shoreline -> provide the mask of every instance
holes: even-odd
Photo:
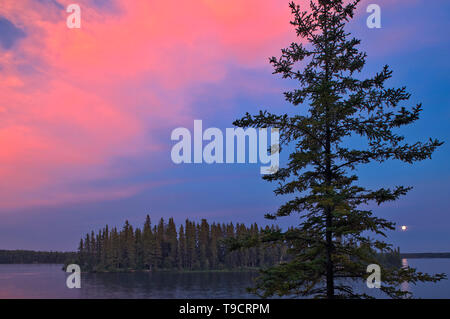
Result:
[[[140,269],[142,270],[130,269],[109,270],[93,271],[83,271],[80,273],[231,273],[258,272],[262,268],[246,268],[244,269],[222,269],[200,270],[190,270],[168,269],[162,269],[154,270]],[[62,267],[62,270],[65,271],[65,267]]]
[[[400,257],[402,258],[411,259],[425,259],[430,258],[434,259],[437,258],[446,259],[450,258],[450,252],[446,252],[442,253],[400,253]]]

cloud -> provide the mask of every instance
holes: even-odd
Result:
[[[275,55],[294,38],[290,24],[290,12],[286,1],[231,0],[227,1],[203,0],[158,1],[136,0],[96,1],[80,0],[82,29],[67,29],[66,23],[67,14],[64,9],[71,1],[3,0],[0,9],[0,44],[5,49],[0,51],[0,211],[19,207],[68,201],[125,196],[143,189],[116,182],[136,172],[137,168],[119,165],[123,159],[150,159],[158,164],[147,167],[148,171],[160,171],[169,165],[167,149],[169,137],[161,138],[161,132],[192,120],[193,115],[204,111],[198,109],[192,92],[211,84],[216,87],[229,81],[229,66],[256,69],[268,68],[267,57]],[[273,89],[269,83],[261,82],[262,86],[242,80],[249,77],[244,75],[233,78],[232,89],[260,92]],[[110,179],[114,187],[88,186],[82,191],[73,185],[94,185],[96,181]],[[230,87],[224,87],[224,91],[231,92]],[[218,103],[226,112],[226,105]]]
[[[73,185],[88,185],[98,180],[119,180],[131,172],[118,164],[122,158],[145,157],[167,158],[161,152],[167,142],[154,137],[163,129],[172,127],[189,119],[195,106],[189,94],[189,88],[209,83],[220,83],[226,76],[228,62],[264,64],[271,41],[282,41],[288,33],[289,27],[286,19],[289,13],[286,6],[277,4],[262,4],[253,0],[248,2],[232,1],[225,5],[212,1],[179,1],[172,3],[164,1],[115,1],[110,5],[103,1],[80,1],[83,28],[70,30],[65,25],[67,1],[6,1],[0,8],[1,45],[9,50],[0,52],[1,75],[0,80],[0,187],[0,209],[68,201],[110,197],[129,195],[142,189],[114,183],[114,187],[87,187],[90,195],[73,187]],[[251,62],[258,51],[264,59]],[[162,168],[148,166],[149,171]],[[156,161],[164,166],[164,160]]]
[[[7,50],[11,49],[14,44],[21,38],[25,37],[25,33],[19,28],[18,28],[12,23],[7,19],[0,16],[0,44],[3,49]]]

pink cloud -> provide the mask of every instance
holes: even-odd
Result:
[[[9,0],[2,3],[0,14],[27,33],[11,50],[0,50],[0,63],[3,67],[0,82],[0,140],[2,147],[0,151],[0,208],[53,203],[130,195],[141,188],[125,188],[89,189],[89,194],[79,191],[68,193],[71,184],[84,183],[127,173],[114,170],[111,164],[118,157],[136,156],[150,152],[156,153],[163,147],[147,133],[172,125],[189,116],[190,100],[184,94],[189,86],[201,83],[216,83],[221,81],[227,72],[225,62],[234,60],[240,63],[249,63],[258,51],[263,56],[269,42],[284,38],[290,29],[286,19],[289,13],[286,6],[278,4],[261,4],[257,1],[218,3],[214,1],[178,1],[174,4],[163,1],[117,1],[117,10],[113,12],[96,7],[89,1],[79,1],[82,11],[82,29],[70,30],[64,25],[68,14],[50,2],[20,1]],[[264,64],[265,59],[256,63]]]
[[[220,83],[227,74],[227,63],[260,68],[267,67],[267,57],[275,54],[293,38],[292,28],[289,24],[290,12],[285,1],[232,0],[226,1],[200,0],[162,1],[116,0],[116,10],[107,10],[95,6],[88,0],[78,1],[82,10],[82,28],[70,30],[66,26],[67,13],[50,2],[3,0],[0,13],[27,34],[10,50],[0,50],[0,159],[0,210],[22,206],[127,196],[139,191],[140,187],[90,188],[89,193],[77,191],[70,193],[70,185],[125,175],[127,171],[118,171],[112,163],[118,158],[148,155],[157,156],[165,146],[151,136],[160,129],[174,126],[190,117],[193,106],[188,91],[190,87],[207,83]],[[72,1],[61,1],[64,7]]]

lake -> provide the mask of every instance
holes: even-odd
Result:
[[[247,293],[245,288],[252,285],[252,281],[256,274],[251,272],[196,272],[184,273],[170,272],[148,273],[81,273],[81,289],[70,289],[66,287],[66,279],[68,274],[61,270],[62,265],[36,264],[1,264],[0,269],[0,298],[182,298],[254,298],[254,296]],[[402,289],[410,289],[419,298],[450,298],[450,281],[446,280],[436,284],[403,285]],[[450,273],[450,259],[410,259],[402,261],[416,268],[420,271],[432,273],[440,272]]]

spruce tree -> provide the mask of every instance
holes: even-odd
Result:
[[[144,245],[142,233],[139,227],[135,229],[134,237],[135,241],[134,245],[135,249],[135,268],[140,270],[145,268],[144,267]]]
[[[266,181],[278,182],[275,195],[289,195],[290,199],[275,212],[266,216],[271,219],[287,216],[295,213],[299,214],[300,223],[297,227],[284,231],[274,229],[266,233],[263,240],[278,243],[285,243],[289,248],[290,259],[282,261],[276,266],[263,271],[254,292],[264,296],[293,294],[328,298],[343,297],[371,297],[355,290],[352,285],[337,279],[346,278],[366,278],[366,265],[379,263],[376,255],[391,252],[391,246],[383,241],[387,231],[396,229],[394,223],[374,215],[367,205],[373,202],[379,205],[388,201],[393,201],[406,194],[411,188],[401,186],[371,190],[358,184],[357,167],[362,164],[395,160],[412,163],[430,158],[435,149],[443,143],[435,139],[424,142],[407,143],[397,129],[418,120],[422,108],[421,104],[411,107],[403,106],[410,97],[405,88],[388,88],[385,83],[392,77],[392,72],[387,65],[371,78],[360,79],[367,55],[359,50],[360,40],[353,38],[344,28],[352,18],[358,1],[345,2],[341,0],[313,0],[305,11],[294,3],[289,3],[294,18],[291,22],[302,41],[293,43],[281,51],[281,57],[269,58],[275,73],[296,82],[299,87],[285,93],[286,100],[296,106],[303,105],[303,110],[294,115],[278,115],[263,111],[254,116],[249,114],[233,123],[239,127],[254,127],[258,128],[275,127],[280,129],[280,148],[293,149],[286,166],[279,169],[276,173],[263,176]],[[409,294],[397,288],[401,282],[434,281],[442,279],[442,274],[433,276],[421,273],[409,267],[403,268],[381,265],[381,290],[391,297],[403,297]],[[353,137],[361,147],[352,147],[347,143]]]
[[[110,265],[112,264],[112,260],[111,241],[110,237],[109,228],[107,224],[104,230],[103,247],[102,257],[104,267],[106,268]]]
[[[151,224],[151,220],[149,215],[146,215],[146,218],[143,229],[143,258],[144,268],[148,269],[152,269],[153,257],[152,259],[154,252],[153,250],[154,246],[154,234],[152,233]]]
[[[92,261],[91,258],[91,253],[92,253],[91,249],[90,238],[89,233],[87,233],[84,242],[85,260],[85,264],[87,268],[87,270],[91,270]]]
[[[155,268],[163,268],[165,267],[164,263],[165,255],[166,257],[166,252],[164,230],[164,220],[162,217],[154,231],[155,235],[154,260],[155,258]]]
[[[111,265],[113,269],[117,269],[121,267],[122,261],[121,254],[120,239],[120,235],[119,235],[116,227],[114,227],[111,232],[111,257],[112,263]]]
[[[178,268],[181,269],[185,269],[186,267],[186,239],[183,225],[180,225],[179,229],[178,244],[178,259],[177,257],[178,264]]]
[[[197,258],[196,257],[196,234],[195,227],[194,223],[193,223],[188,220],[187,219],[185,223],[186,241],[186,259],[187,269],[190,270],[194,269],[195,262]]]
[[[96,258],[97,254],[97,247],[96,242],[95,235],[94,231],[91,231],[90,242],[90,246],[91,250],[90,255],[90,259],[91,267],[93,267],[95,266],[97,262]]]
[[[225,262],[226,268],[231,269],[236,267],[236,256],[238,252],[236,251],[232,251],[231,249],[227,249],[225,255]],[[233,223],[232,223],[225,225],[224,230],[225,234],[225,238],[228,242],[232,240],[236,239],[234,226]]]
[[[219,251],[218,247],[219,243],[219,238],[218,227],[214,222],[211,226],[210,233],[210,268],[213,269],[217,269],[219,264],[219,258],[218,251]]]
[[[168,268],[177,268],[178,266],[177,260],[178,250],[178,244],[176,226],[172,217],[170,217],[168,222],[166,231],[167,249],[167,262]]]
[[[136,253],[135,244],[134,231],[132,226],[129,224],[128,220],[126,220],[119,237],[120,239],[121,252],[122,266],[126,269],[134,269],[135,265],[135,251]]]
[[[83,267],[85,262],[85,250],[84,246],[83,239],[81,239],[78,248],[78,261],[81,267]]]
[[[210,267],[208,258],[210,254],[209,251],[210,238],[209,234],[210,230],[209,225],[206,220],[207,219],[202,219],[201,224],[197,226],[198,230],[198,255],[200,266],[200,268],[204,270],[209,269],[209,266]]]

